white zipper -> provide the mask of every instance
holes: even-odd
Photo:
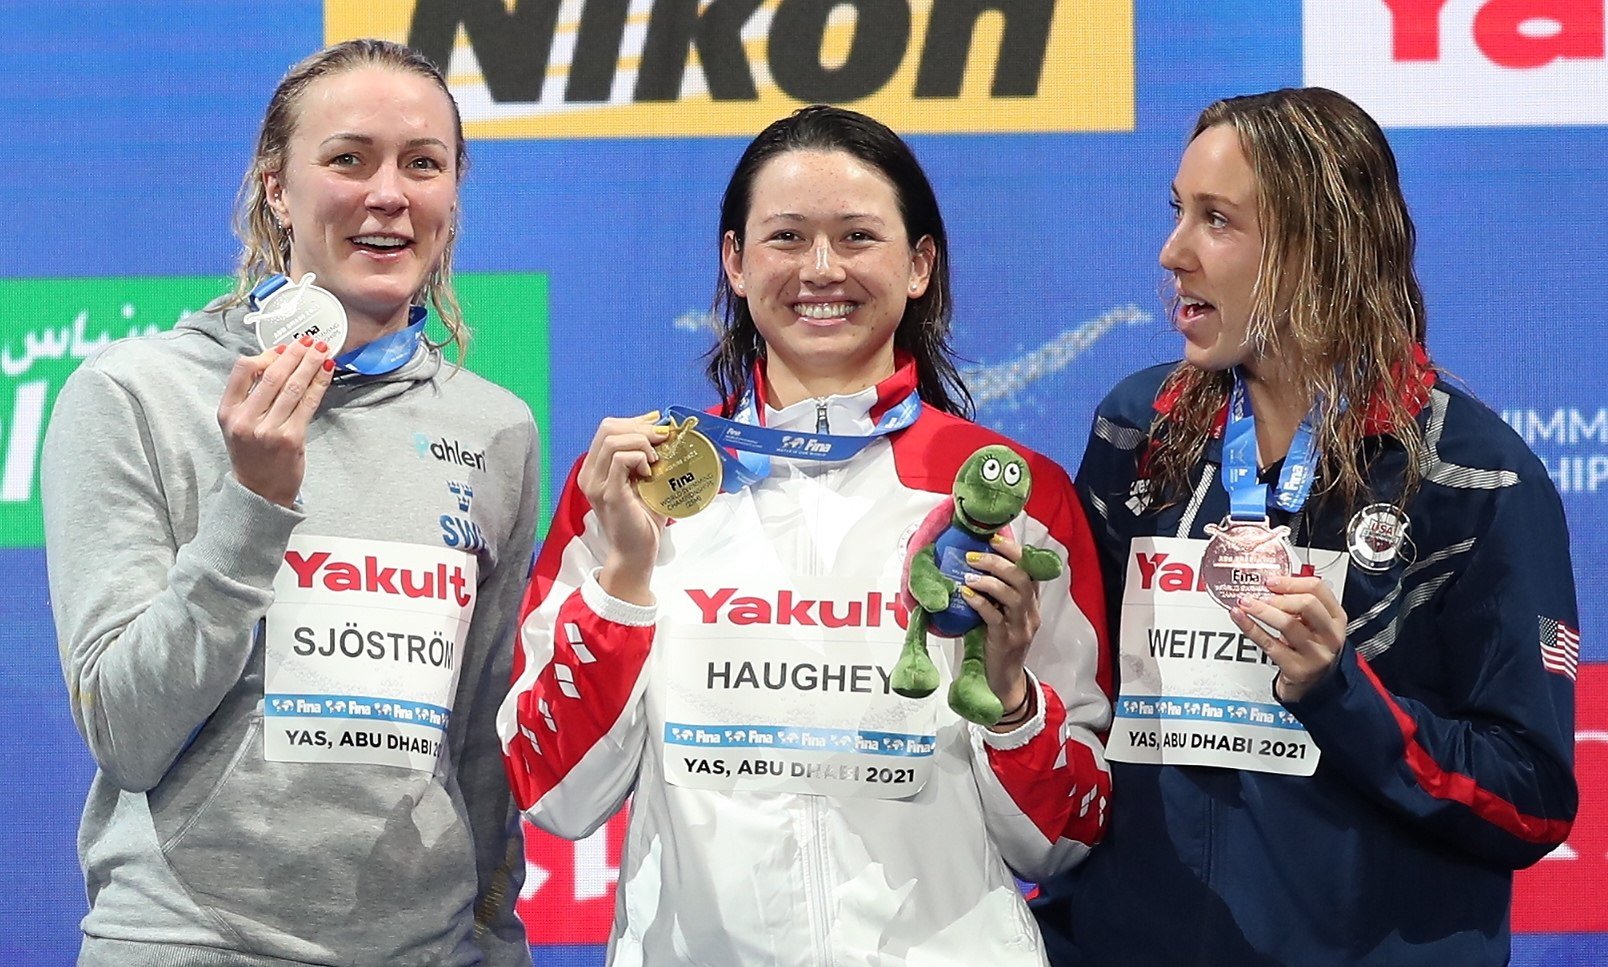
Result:
[[[806,902],[814,963],[823,967],[832,965],[830,929],[831,880],[828,874],[829,868],[827,817],[820,796],[804,794],[799,797],[803,802],[807,835],[800,844]],[[820,475],[807,474],[801,483],[819,515],[821,489],[831,489],[837,469],[825,469]],[[814,398],[816,409],[815,433],[830,433],[827,397]],[[797,561],[800,573],[820,574],[818,555],[810,555],[815,559]],[[806,549],[814,543],[806,542]]]
[[[803,802],[807,835],[801,839],[800,850],[804,879],[805,904],[807,908],[814,963],[823,967],[829,967],[833,962],[830,944],[830,920],[828,913],[830,894],[827,872],[828,858],[826,846],[827,830],[821,796],[804,794],[797,797]]]

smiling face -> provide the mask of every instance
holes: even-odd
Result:
[[[405,326],[408,308],[440,260],[451,237],[458,187],[456,123],[449,99],[429,78],[379,67],[366,67],[320,78],[309,85],[297,102],[294,128],[282,170],[264,173],[264,190],[270,209],[291,235],[289,274],[294,280],[309,271],[344,304],[353,327],[349,347]]]
[[[745,300],[767,351],[766,376],[773,405],[784,406],[808,397],[858,391],[893,373],[893,340],[909,300],[926,292],[934,261],[934,244],[928,236],[910,243],[893,183],[878,170],[841,151],[794,150],[777,155],[760,168],[753,181],[742,242],[730,231],[722,239],[722,264],[735,295]]]
[[[1263,228],[1258,217],[1258,185],[1235,130],[1226,124],[1208,128],[1188,144],[1172,187],[1176,226],[1159,253],[1161,265],[1174,275],[1178,303],[1173,322],[1185,339],[1185,359],[1202,370],[1217,371],[1241,364],[1254,365],[1254,354],[1246,339],[1255,303],[1255,290],[1263,253]]]
[[[1031,471],[1026,461],[1008,446],[993,444],[979,449],[968,458],[957,473],[954,486],[955,520],[961,527],[980,535],[990,535],[1022,512],[1032,487]]]

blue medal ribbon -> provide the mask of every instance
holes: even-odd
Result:
[[[260,309],[260,302],[279,289],[289,283],[288,277],[282,274],[275,274],[263,280],[248,293],[248,305],[251,310],[256,311]]]
[[[664,423],[674,416],[679,422],[691,417],[697,420],[696,431],[704,434],[715,446],[724,464],[721,490],[728,493],[758,483],[770,475],[772,457],[832,461],[848,460],[878,438],[906,428],[915,422],[920,413],[921,401],[918,393],[912,392],[886,412],[866,436],[856,436],[816,433],[797,430],[778,430],[759,425],[752,396],[745,397],[733,420],[681,406],[666,407]]]
[[[1258,455],[1254,415],[1242,374],[1236,369],[1229,404],[1229,417],[1225,433],[1223,451],[1223,483],[1230,499],[1230,518],[1237,521],[1268,521],[1269,487],[1257,479]],[[1317,461],[1315,424],[1324,403],[1320,398],[1302,419],[1291,442],[1273,497],[1273,505],[1289,513],[1297,513],[1307,500],[1314,480]]]
[[[380,375],[394,371],[411,359],[422,339],[428,312],[423,306],[410,306],[409,311],[409,325],[402,330],[382,336],[363,346],[335,358],[339,372],[367,375]]]

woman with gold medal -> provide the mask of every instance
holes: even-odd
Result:
[[[808,964],[886,962],[1043,964],[1042,945],[1013,876],[1036,880],[1078,863],[1103,831],[1108,783],[1098,740],[1110,710],[1099,676],[1104,620],[1091,540],[1064,470],[1023,450],[1036,484],[1025,511],[973,565],[963,593],[987,624],[986,678],[1004,710],[992,727],[961,720],[938,695],[906,699],[889,685],[908,619],[901,597],[905,537],[949,492],[961,463],[982,444],[1008,442],[966,420],[971,404],[947,352],[951,307],[947,239],[933,190],[907,145],[880,123],[851,111],[813,106],[774,123],[747,146],[721,205],[719,304],[726,320],[708,369],[720,406],[604,420],[566,486],[524,605],[515,686],[498,719],[517,799],[534,824],[571,839],[587,835],[631,797],[611,949],[614,964]],[[1024,543],[1055,549],[1070,562],[1068,573],[1039,585],[1018,566]],[[942,676],[953,677],[949,650],[933,648]]]

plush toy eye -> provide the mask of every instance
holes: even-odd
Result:
[[[1003,474],[1005,483],[1010,486],[1015,486],[1022,480],[1022,465],[1013,463],[1004,467]]]
[[[981,468],[981,475],[987,481],[993,482],[1000,478],[1002,469],[1000,461],[994,458],[988,458],[983,464]]]

